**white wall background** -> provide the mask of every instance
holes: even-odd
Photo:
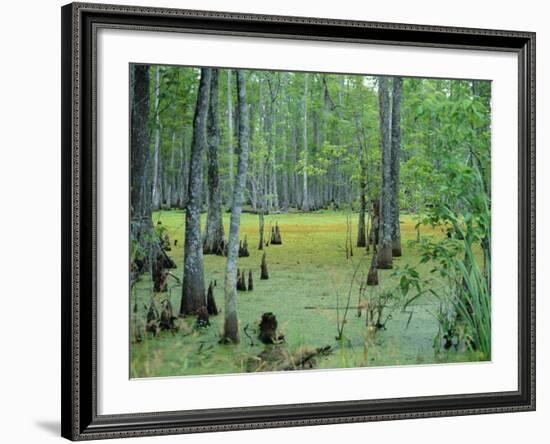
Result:
[[[11,1],[2,4],[0,91],[0,209],[0,293],[2,297],[0,323],[0,435],[3,442],[45,443],[59,441],[60,383],[60,136],[60,7],[64,2],[57,0]],[[549,91],[543,77],[550,36],[545,30],[550,18],[543,1],[467,0],[448,2],[430,0],[371,2],[347,0],[274,0],[267,2],[248,0],[164,0],[160,1],[112,0],[119,3],[288,15],[299,15],[381,21],[537,31],[537,41],[538,207],[538,326],[538,411],[532,413],[510,414],[313,427],[135,439],[124,442],[178,442],[213,443],[218,441],[246,443],[271,443],[308,441],[333,442],[349,439],[365,442],[388,443],[403,441],[410,443],[544,442],[550,419],[550,385],[544,383],[550,330],[544,327],[549,305],[543,301],[548,282],[543,255],[550,247],[543,229],[550,207],[543,202],[550,185],[543,177],[546,161],[543,146],[545,109],[550,103]]]

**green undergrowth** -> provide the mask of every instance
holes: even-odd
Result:
[[[240,258],[238,265],[241,270],[252,270],[254,277],[254,291],[238,293],[241,342],[238,346],[219,345],[223,324],[223,289],[225,257],[205,255],[205,283],[216,281],[215,298],[221,314],[210,318],[211,326],[200,330],[193,329],[194,317],[186,318],[187,327],[176,333],[163,332],[155,337],[146,334],[141,342],[131,342],[131,361],[130,376],[134,378],[185,375],[198,375],[246,372],[251,370],[250,361],[265,349],[255,335],[262,312],[274,312],[285,337],[282,347],[290,353],[302,348],[332,347],[332,353],[316,358],[315,367],[319,369],[477,361],[483,357],[473,352],[452,350],[436,354],[433,341],[438,331],[437,313],[439,305],[435,299],[427,295],[420,297],[405,311],[398,309],[393,310],[385,328],[369,336],[364,313],[358,318],[357,311],[359,278],[367,274],[372,255],[354,246],[352,259],[345,259],[346,212],[322,211],[307,213],[294,212],[266,216],[266,236],[275,221],[280,225],[283,244],[266,247],[270,280],[260,280],[260,264],[263,251],[258,250],[258,215],[244,213],[241,220],[241,238],[248,237],[250,257]],[[171,272],[182,279],[184,212],[174,210],[154,213],[154,224],[160,219],[170,237],[173,249],[168,253],[179,267]],[[432,264],[420,264],[419,250],[408,241],[416,239],[415,221],[409,215],[401,215],[403,257],[394,259],[395,268],[410,264],[423,276],[428,275]],[[132,306],[137,298],[137,320],[143,322],[151,296],[149,276],[145,275],[136,286],[132,299]],[[368,288],[367,293],[389,291],[398,293],[399,278],[392,276],[393,270],[380,270],[380,286]],[[169,292],[152,295],[158,303],[169,297],[177,315],[181,300],[181,287],[175,278],[169,277]],[[358,272],[352,288],[350,308],[344,321],[343,314],[355,268]],[[421,235],[437,238],[444,235],[440,230],[422,227]],[[336,340],[338,319],[345,323],[342,340]],[[353,245],[355,245],[357,215],[353,214]],[[228,234],[229,214],[224,214],[224,223]]]

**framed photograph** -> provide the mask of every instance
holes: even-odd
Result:
[[[78,440],[535,410],[535,34],[526,32],[90,4],[71,3],[62,9],[62,436]]]

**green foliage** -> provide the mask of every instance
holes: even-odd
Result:
[[[439,345],[444,338],[448,347],[463,344],[470,349],[481,352],[488,359],[491,355],[490,246],[490,211],[489,196],[485,193],[483,179],[478,168],[454,164],[447,177],[449,182],[440,186],[445,197],[431,207],[423,222],[441,230],[446,234],[444,238],[436,240],[426,237],[422,238],[418,244],[420,251],[420,263],[429,263],[434,265],[430,272],[442,285],[434,284],[434,279],[426,279],[422,282],[412,279],[403,273],[401,288],[407,294],[412,282],[417,286],[417,293],[404,305],[406,306],[424,292],[428,291],[440,300],[438,319],[441,327],[434,341]],[[474,252],[481,251],[482,259]]]
[[[263,310],[281,313],[291,350],[334,339],[333,324],[346,325],[337,353],[323,359],[319,367],[394,364],[490,358],[490,238],[490,214],[491,82],[460,80],[405,78],[401,120],[400,209],[409,214],[401,217],[403,242],[411,242],[393,271],[381,271],[381,288],[365,290],[370,309],[382,320],[392,315],[392,328],[366,340],[366,323],[351,316],[340,319],[336,311],[323,308],[302,312],[304,306],[326,306],[356,294],[362,275],[350,283],[350,270],[340,251],[345,214],[331,211],[312,214],[277,214],[276,219],[283,228],[285,249],[269,248],[271,279],[257,284],[261,290],[248,301],[238,304],[241,321],[253,325]],[[281,205],[283,183],[297,208],[306,173],[316,199],[323,198],[324,208],[357,209],[359,184],[366,184],[368,202],[381,196],[381,160],[377,80],[373,76],[309,73],[307,95],[304,99],[305,73],[296,72],[247,71],[247,101],[249,105],[250,146],[246,198],[247,210],[269,204],[268,211],[287,211]],[[160,136],[159,181],[181,189],[186,187],[185,173],[191,142],[199,69],[155,65],[151,70],[151,103],[149,131]],[[212,347],[221,328],[219,319],[213,319],[210,330],[175,338],[161,336],[156,344],[148,340],[132,346],[132,375],[142,376],[246,371],[244,362],[259,349]],[[236,166],[238,120],[234,77],[229,89],[229,70],[220,68],[219,111],[220,120],[219,175],[225,205],[230,206],[230,165]],[[180,266],[183,244],[181,237],[183,217],[180,212],[163,213],[163,224],[143,233],[137,221],[130,231],[142,235],[130,239],[131,261],[146,260],[149,245],[165,235],[180,242],[172,253]],[[223,257],[205,256],[206,278],[223,282]],[[243,215],[242,231],[253,245],[257,244],[258,216]],[[145,302],[160,295],[152,295],[147,277],[138,283]],[[255,250],[249,258],[238,259],[243,268],[256,269],[259,262]],[[181,289],[171,281],[169,294],[175,308],[179,303]],[[160,74],[160,85],[154,81],[157,69]],[[307,144],[307,168],[304,162],[304,149]],[[420,309],[428,305],[431,315]],[[153,106],[158,91],[158,106]]]
[[[463,320],[466,327],[466,340],[470,348],[481,351],[488,359],[491,355],[491,308],[490,285],[490,272],[484,274],[475,259],[471,246],[467,246],[465,252],[468,260],[462,261],[455,259],[453,264],[454,268],[460,270],[463,287],[462,297],[452,299],[453,305],[459,319]],[[465,266],[465,262],[470,264],[470,268]]]

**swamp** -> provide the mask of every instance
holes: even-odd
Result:
[[[491,83],[487,81],[185,67],[134,64],[130,66],[131,161],[130,206],[130,378],[449,363],[491,360],[490,226]]]

